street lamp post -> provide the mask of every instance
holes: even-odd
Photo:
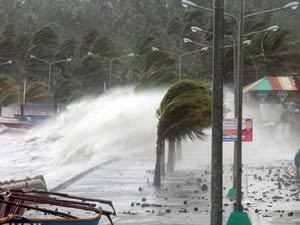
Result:
[[[37,57],[33,55],[30,55],[30,58],[34,59],[38,61],[40,61],[44,63],[48,64],[49,68],[48,69],[48,92],[50,92],[50,88],[51,76],[51,69],[53,64],[55,64],[65,62],[71,62],[72,60],[72,58],[68,58],[63,60],[50,61],[43,59]]]
[[[128,57],[134,57],[135,54],[134,53],[130,53],[126,55],[118,57],[113,58],[109,58],[101,56],[95,54],[90,51],[86,54],[89,56],[91,56],[99,58],[105,60],[109,62],[109,88],[113,87],[112,86],[112,65],[115,60],[117,60]]]
[[[178,66],[179,80],[183,79],[182,78],[182,57],[190,54],[196,53],[202,51],[207,51],[208,49],[207,47],[203,47],[203,48],[192,51],[187,52],[180,54],[178,54],[176,53],[163,50],[160,49],[156,47],[152,47],[152,51],[155,52],[162,52],[168,54],[173,55],[177,57],[178,57]]]

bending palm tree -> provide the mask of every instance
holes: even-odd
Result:
[[[205,135],[203,130],[211,125],[211,91],[208,85],[200,81],[184,80],[177,83],[170,88],[164,97],[157,112],[159,120],[157,132],[156,161],[154,177],[154,186],[161,186],[161,156],[162,152],[161,148],[162,144],[165,139],[174,141],[179,140],[184,140],[188,138],[192,140],[199,139],[203,139]]]
[[[2,107],[4,106],[8,106],[14,103],[20,103],[22,102],[23,86],[18,84],[15,79],[8,77],[2,76],[4,77],[0,77],[0,106]],[[47,89],[47,85],[41,82],[34,82],[27,87],[25,92],[27,101],[32,101],[44,99],[51,99],[54,97],[48,93]]]

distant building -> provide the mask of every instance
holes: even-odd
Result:
[[[243,90],[244,98],[245,102],[253,105],[253,106],[257,105],[259,107],[261,114],[263,122],[280,122],[285,119],[294,120],[295,114],[298,119],[300,115],[300,92],[296,85],[294,80],[292,76],[266,76],[246,86]]]

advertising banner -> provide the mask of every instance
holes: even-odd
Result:
[[[223,140],[224,142],[237,141],[237,119],[229,118],[223,120]],[[242,120],[242,141],[245,142],[252,142],[253,140],[253,119],[249,118],[246,118]]]

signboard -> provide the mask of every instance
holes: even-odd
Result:
[[[226,142],[233,141],[237,141],[237,119],[233,119],[231,118],[229,119],[224,119],[223,122],[223,141]],[[253,119],[249,118],[246,118],[242,120],[242,141],[245,142],[252,142],[253,138]]]

